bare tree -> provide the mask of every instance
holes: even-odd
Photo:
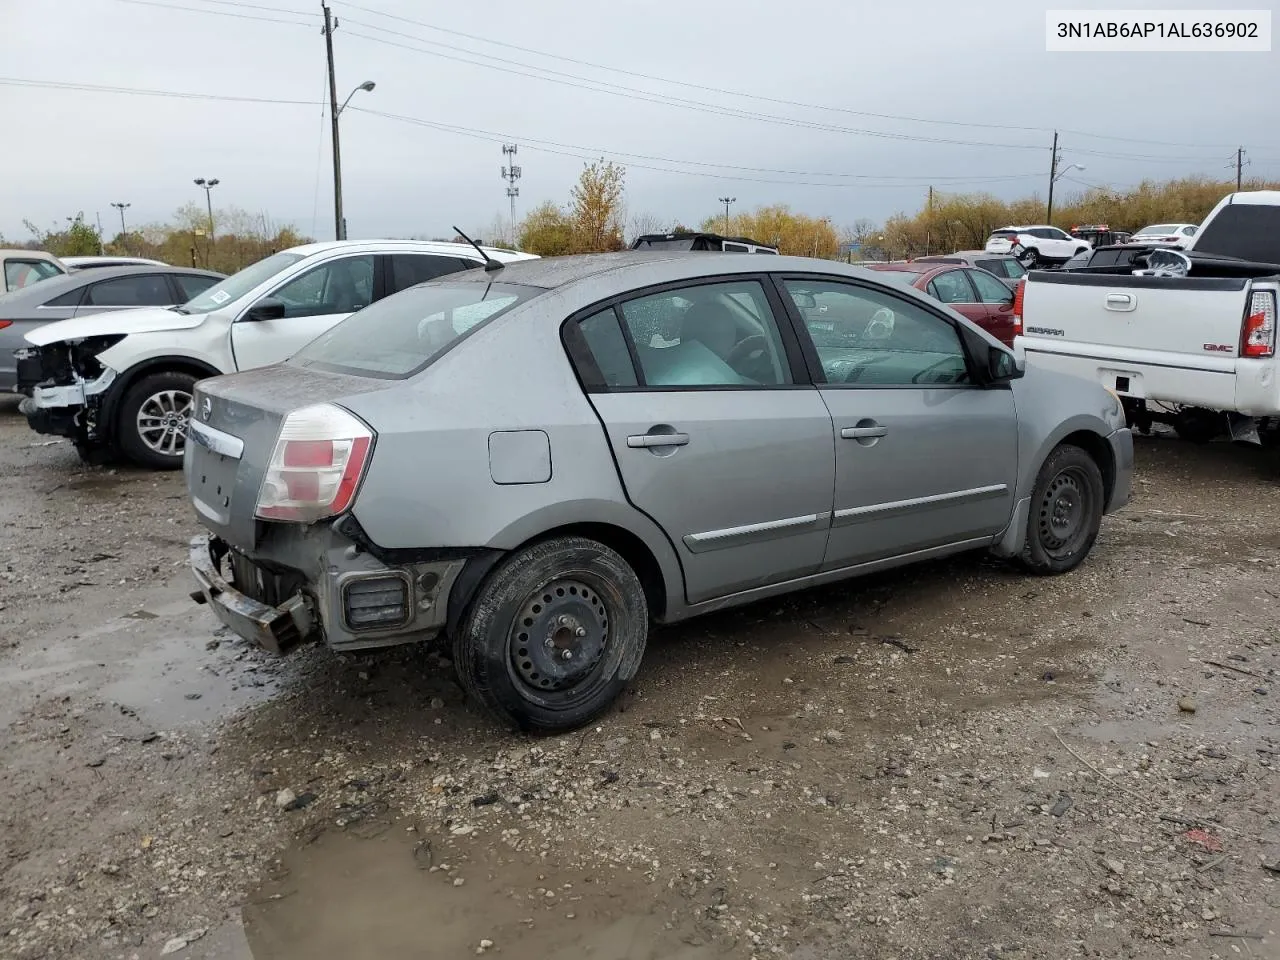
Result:
[[[626,240],[628,244],[634,241],[637,237],[647,235],[667,232],[668,220],[650,212],[639,212],[632,215],[629,220]]]

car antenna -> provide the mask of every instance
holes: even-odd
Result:
[[[503,264],[492,258],[474,241],[454,225],[455,233],[460,236],[478,252],[485,262],[484,271],[489,272],[503,269]]]

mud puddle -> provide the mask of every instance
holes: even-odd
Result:
[[[248,942],[255,960],[379,960],[390,957],[467,957],[478,953],[557,960],[707,960],[730,956],[733,947],[705,917],[714,904],[701,904],[648,881],[640,871],[587,871],[561,861],[553,849],[538,855],[488,847],[469,860],[446,853],[445,837],[424,837],[409,824],[384,824],[376,836],[327,832],[284,855],[271,879],[251,895],[243,911]]]

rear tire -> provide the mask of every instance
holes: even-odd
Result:
[[[1173,421],[1173,427],[1179,438],[1192,443],[1201,444],[1209,443],[1224,432],[1225,418],[1220,414],[1203,408],[1186,408],[1179,411]]]
[[[1088,556],[1097,538],[1105,505],[1105,487],[1099,466],[1085,450],[1070,444],[1062,444],[1052,451],[1040,469],[1032,493],[1025,544],[1021,557],[1022,563],[1032,572],[1042,575],[1056,575],[1072,571]]]
[[[121,404],[116,424],[116,441],[124,454],[139,465],[158,470],[172,470],[181,468],[185,448],[187,424],[191,415],[193,388],[198,378],[188,373],[169,371],[145,376],[128,389]]]
[[[1025,250],[1020,259],[1026,269],[1031,270],[1039,268],[1040,262],[1038,251],[1033,248],[1029,248]]]
[[[493,569],[462,619],[453,641],[455,671],[462,687],[494,716],[523,730],[552,733],[578,728],[604,712],[638,671],[648,637],[648,611],[644,591],[634,571],[619,554],[599,542],[579,537],[564,537],[538,543],[514,553]]]

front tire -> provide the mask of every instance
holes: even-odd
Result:
[[[1089,554],[1099,533],[1104,506],[1105,487],[1099,466],[1084,449],[1068,444],[1062,444],[1053,450],[1042,466],[1033,489],[1022,562],[1032,572],[1043,575],[1056,575],[1074,570]]]
[[[1027,248],[1022,255],[1020,259],[1023,264],[1025,269],[1030,270],[1037,269],[1040,265],[1040,258],[1037,250],[1033,248]]]
[[[487,578],[460,623],[453,644],[455,670],[464,689],[496,717],[523,730],[554,733],[581,727],[605,711],[637,672],[649,632],[645,593],[634,571],[619,554],[599,542],[579,537],[562,537],[535,544],[508,556]]]
[[[116,429],[116,442],[123,453],[137,464],[157,470],[172,470],[181,468],[185,448],[187,427],[191,415],[193,390],[198,378],[188,373],[169,371],[145,376],[128,390],[121,404]]]

